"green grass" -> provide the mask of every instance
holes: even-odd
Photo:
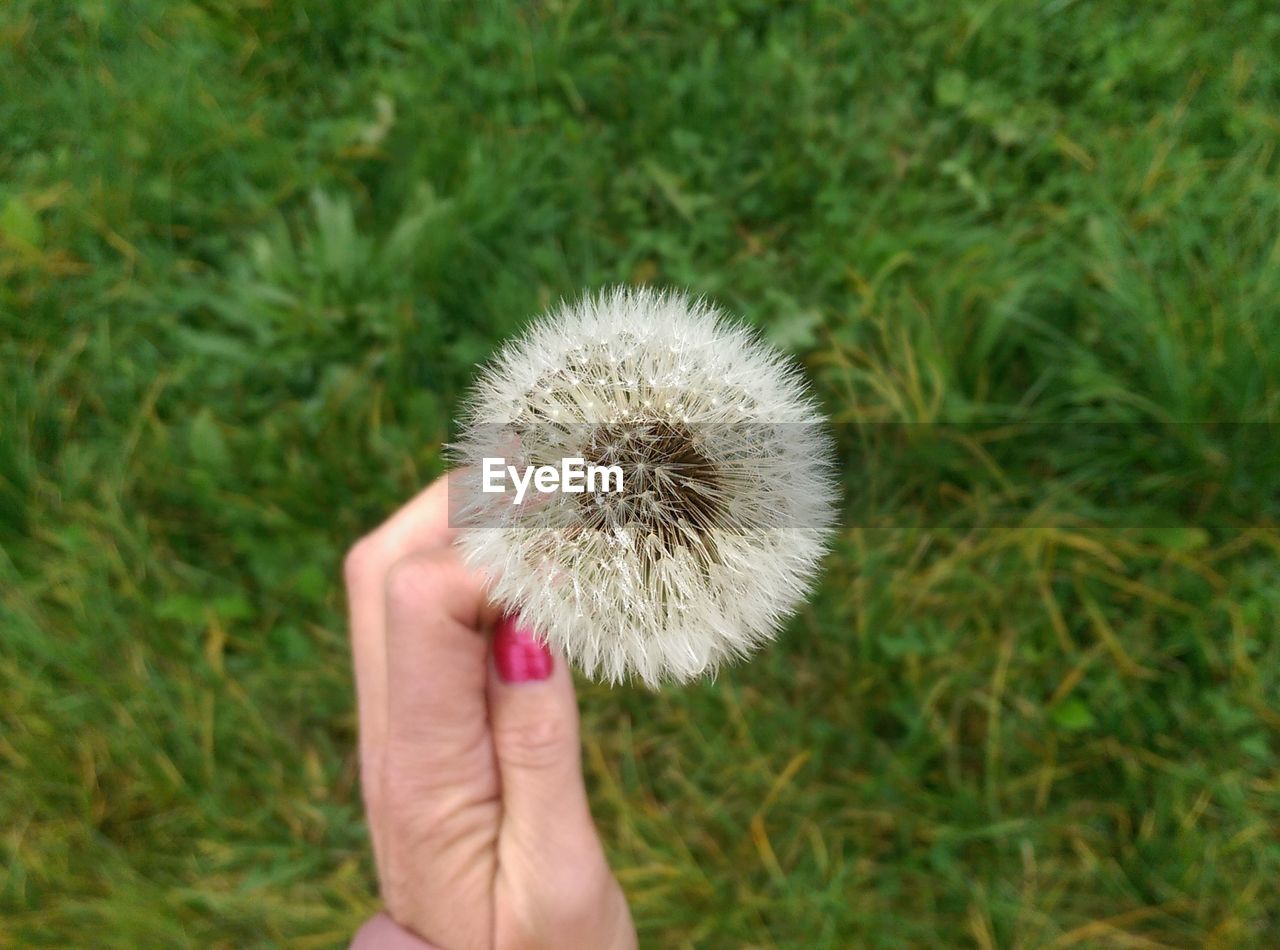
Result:
[[[479,359],[558,296],[623,280],[680,285],[714,297],[802,356],[831,415],[846,460],[848,511],[821,589],[773,650],[709,683],[659,693],[582,685],[592,802],[646,946],[1266,946],[1280,930],[1280,502],[1280,158],[1280,17],[1272,3],[764,3],[355,3],[278,0],[8,0],[0,14],[0,945],[339,946],[376,904],[356,781],[353,710],[338,568],[345,545],[439,471],[451,412]]]

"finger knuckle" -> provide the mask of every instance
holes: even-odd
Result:
[[[382,799],[384,807],[402,833],[397,836],[396,846],[403,847],[409,842],[409,838],[416,838],[420,829],[431,830],[443,816],[433,806],[430,799],[423,796],[413,783],[390,777],[384,782]],[[415,831],[412,836],[404,833],[411,829]]]
[[[518,767],[537,769],[550,767],[577,753],[576,737],[570,723],[560,717],[549,716],[529,719],[496,726],[493,734],[495,749],[500,759]]]
[[[385,583],[385,590],[389,611],[416,614],[437,601],[440,597],[443,578],[440,566],[436,561],[422,556],[413,556],[396,562],[388,571]]]

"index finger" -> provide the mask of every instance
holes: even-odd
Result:
[[[448,474],[432,483],[352,547],[343,564],[357,698],[361,774],[366,807],[374,814],[380,809],[378,781],[385,755],[388,713],[386,618],[386,583],[391,567],[416,551],[438,550],[451,544],[454,535],[448,524]],[[381,852],[376,821],[372,821],[375,852]]]

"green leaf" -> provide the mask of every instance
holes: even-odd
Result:
[[[199,624],[204,622],[206,614],[206,604],[204,599],[190,594],[176,594],[162,599],[157,602],[154,609],[156,617],[163,620],[170,620],[188,624]]]
[[[293,585],[295,592],[306,600],[312,602],[319,602],[332,586],[332,577],[318,564],[312,563],[305,565],[296,572],[293,579]]]
[[[918,655],[926,653],[927,644],[918,627],[913,624],[907,624],[895,635],[884,635],[879,638],[879,644],[886,656],[896,660],[908,655]]]
[[[969,95],[968,78],[961,72],[954,70],[945,70],[939,74],[935,82],[934,93],[939,103],[944,106],[955,106],[962,105],[967,99]]]
[[[0,232],[9,238],[33,247],[38,247],[42,244],[44,236],[43,227],[37,215],[21,197],[14,196],[7,201],[0,215]]]
[[[215,614],[224,620],[229,621],[245,620],[253,616],[254,612],[252,604],[242,593],[234,593],[213,598],[211,606]]]
[[[1239,743],[1241,750],[1251,757],[1260,761],[1268,761],[1271,757],[1271,752],[1265,735],[1255,733],[1241,739]]]
[[[787,313],[767,325],[765,331],[770,341],[781,348],[792,351],[802,351],[812,349],[817,343],[816,329],[822,324],[821,314],[815,309],[799,309]]]
[[[188,434],[188,446],[193,459],[202,466],[212,469],[224,469],[229,461],[229,454],[224,437],[212,413],[207,407],[199,411],[192,421]]]
[[[1097,724],[1095,718],[1086,704],[1078,698],[1072,697],[1067,699],[1055,708],[1051,714],[1054,722],[1059,726],[1069,731],[1081,731],[1091,728]]]
[[[1156,543],[1169,550],[1181,553],[1191,553],[1205,548],[1212,541],[1209,533],[1203,528],[1196,526],[1179,526],[1174,527],[1155,529],[1151,532],[1152,538]]]

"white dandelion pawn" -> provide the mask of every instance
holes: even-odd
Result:
[[[770,641],[809,590],[834,525],[836,496],[832,442],[800,371],[790,360],[707,302],[647,289],[619,288],[560,307],[506,345],[479,377],[466,405],[452,456],[463,469],[450,491],[460,548],[467,563],[485,574],[493,601],[522,619],[589,676],[617,683],[633,673],[653,687],[667,679],[686,682]],[[586,491],[540,493],[531,486],[519,504],[513,501],[521,475],[529,466],[562,466],[563,459],[582,459],[587,466],[619,466],[622,480],[594,478]],[[510,489],[500,494],[482,491],[486,457],[515,469],[507,480],[490,479],[489,487]]]

